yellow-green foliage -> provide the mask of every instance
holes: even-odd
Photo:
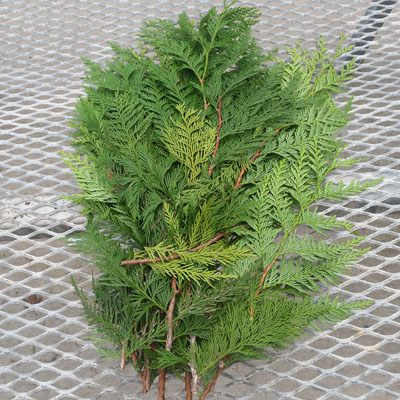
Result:
[[[166,126],[163,132],[162,140],[166,148],[173,157],[185,167],[185,172],[190,183],[194,182],[208,162],[210,156],[213,152],[215,146],[216,128],[206,125],[204,117],[200,118],[200,113],[193,109],[185,110],[184,104],[175,106],[180,114],[180,119],[176,120],[171,119],[170,123],[166,122]]]

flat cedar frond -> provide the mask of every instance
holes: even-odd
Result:
[[[112,187],[104,181],[102,181],[95,166],[90,162],[86,156],[82,158],[78,155],[77,157],[71,153],[68,154],[61,152],[65,163],[71,168],[75,175],[76,180],[79,187],[83,193],[75,195],[76,202],[79,203],[80,199],[96,201],[97,202],[114,204],[117,202],[115,193],[113,193]]]
[[[174,260],[167,263],[162,263],[150,264],[150,267],[155,271],[160,274],[172,277],[176,277],[182,280],[189,280],[195,285],[199,285],[203,283],[212,286],[214,282],[219,280],[224,279],[232,278],[232,275],[220,274],[213,271],[203,266],[193,263],[186,259],[181,261],[179,259],[178,261]]]
[[[189,238],[189,248],[193,248],[202,243],[204,243],[211,239],[215,236],[218,227],[212,219],[211,216],[216,214],[215,213],[213,206],[215,202],[213,198],[208,199],[197,212],[190,228],[188,236]]]
[[[163,208],[166,223],[168,232],[170,233],[169,240],[180,248],[182,249],[187,248],[187,246],[180,232],[180,227],[178,218],[174,214],[167,203],[164,203]]]
[[[342,227],[351,230],[352,224],[346,221],[341,221],[337,219],[335,215],[332,215],[327,217],[322,215],[318,213],[318,209],[317,208],[312,211],[308,210],[303,211],[299,220],[299,225],[307,225],[311,227],[314,231],[318,233],[323,234],[325,230],[332,230]]]
[[[185,376],[187,400],[198,394],[204,400],[226,366],[234,362],[265,358],[267,347],[281,349],[318,321],[327,324],[346,318],[352,311],[367,306],[367,302],[342,303],[327,296],[313,297],[343,279],[342,274],[366,251],[358,248],[362,238],[350,238],[337,243],[326,234],[330,231],[351,230],[353,226],[347,221],[318,213],[318,200],[342,201],[378,184],[380,180],[343,182],[330,180],[329,174],[337,168],[350,167],[361,160],[341,158],[345,145],[334,136],[349,121],[351,100],[340,110],[332,96],[342,90],[355,68],[354,61],[343,63],[340,57],[350,50],[342,36],[337,47],[331,52],[324,38],[320,38],[313,52],[299,44],[287,49],[288,58],[278,58],[273,50],[265,56],[250,31],[260,15],[253,7],[235,6],[236,1],[224,1],[220,12],[215,6],[195,22],[183,12],[176,22],[161,19],[145,22],[137,50],[110,44],[116,56],[102,65],[86,59],[85,95],[78,100],[72,124],[72,142],[77,152],[61,154],[75,177],[80,193],[67,197],[80,205],[88,220],[87,231],[72,238],[72,245],[86,256],[99,272],[93,280],[92,295],[86,294],[73,282],[88,321],[96,333],[92,339],[103,356],[121,358],[120,366],[131,363],[142,379],[144,393],[148,391],[154,379],[159,376],[158,400],[164,400],[166,371]]]
[[[188,173],[187,179],[190,183],[194,181],[200,173],[202,168],[208,160],[214,149],[215,145],[215,141],[216,129],[205,124],[205,120],[200,118],[197,112],[193,109],[185,110],[184,105],[178,105],[177,108],[181,117],[181,121],[171,119],[171,123],[167,124],[163,132],[162,140],[170,154],[183,165]]]
[[[282,249],[282,254],[297,254],[307,260],[314,261],[321,258],[326,259],[330,259],[338,257],[345,251],[350,251],[363,239],[357,238],[339,244],[329,244],[323,240],[317,241],[310,237],[305,236],[300,238],[295,232],[290,234]]]

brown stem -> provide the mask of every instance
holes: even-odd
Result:
[[[194,248],[188,251],[195,252],[196,252],[203,248],[208,246],[216,242],[227,235],[226,232],[225,232],[217,234],[214,238],[213,238],[206,242],[201,244]]]
[[[172,276],[171,287],[172,285],[173,295],[170,301],[167,312],[167,324],[168,328],[166,340],[166,345],[165,347],[167,351],[171,351],[173,339],[173,317],[176,300],[176,295],[178,294],[176,277]]]
[[[192,395],[197,396],[198,390],[199,378],[197,374],[197,371],[193,363],[189,361],[188,365],[189,365],[191,372],[191,391]],[[196,342],[196,336],[194,335],[190,335],[190,352],[193,356],[194,358],[194,346]],[[190,280],[187,289],[187,294],[190,299],[191,297],[191,283]]]
[[[126,354],[125,341],[123,340],[121,341],[122,345],[122,352],[121,357],[120,368],[121,372],[125,367],[126,363]]]
[[[176,300],[176,297],[179,292],[177,289],[177,281],[176,277],[172,276],[171,284],[173,292],[173,294],[168,307],[166,319],[168,328],[167,333],[165,349],[168,351],[171,351],[173,340],[173,317]],[[165,367],[164,369],[159,370],[158,396],[158,400],[164,400],[165,393],[166,373],[167,371]]]
[[[263,271],[262,276],[260,280],[259,288],[255,294],[255,298],[256,297],[262,292],[263,288],[263,286],[266,276],[275,263],[279,257],[282,249],[283,247],[283,243],[282,243],[279,249],[277,254],[268,266]],[[251,308],[250,311],[250,316],[252,317],[254,314],[254,308]]]
[[[197,371],[193,363],[189,362],[189,366],[191,370],[192,380],[192,391],[194,395],[197,395],[199,382],[199,378],[197,374]],[[196,336],[190,336],[191,348],[191,352],[195,352],[194,351],[193,347],[196,342]]]
[[[160,369],[158,370],[159,374],[158,391],[158,400],[165,400],[165,392],[166,374],[166,369],[164,368],[165,369]]]
[[[261,293],[263,284],[264,284],[265,279],[267,274],[272,267],[275,263],[279,256],[279,252],[278,254],[267,267],[263,272],[262,275],[260,282],[258,291],[256,292],[255,297],[256,297]]]
[[[214,160],[215,159],[219,147],[220,141],[220,132],[223,122],[221,112],[221,104],[222,100],[223,99],[219,98],[218,105],[218,126],[216,139],[216,143],[214,151],[212,156]],[[210,167],[208,172],[211,177],[213,171],[214,165],[211,163]]]
[[[192,395],[191,382],[192,376],[191,378],[191,373],[187,371],[186,370],[184,374],[185,376],[185,382],[186,396],[186,400],[192,400]]]
[[[234,189],[236,189],[240,187],[241,185],[241,181],[243,176],[245,172],[245,167],[242,167],[240,173],[234,186]]]
[[[149,258],[145,259],[140,259],[126,260],[121,262],[121,266],[128,265],[133,265],[144,264],[162,262],[170,261],[171,260],[178,259],[181,257],[177,254],[174,254],[164,258],[157,258],[153,259]]]
[[[242,167],[240,173],[236,182],[234,186],[234,189],[237,189],[239,186],[240,188],[242,178],[246,170],[245,167]],[[262,145],[252,157],[249,161],[254,162],[256,158],[260,155],[266,141],[266,139],[261,143],[263,143]]]
[[[145,359],[145,365],[143,370],[142,379],[142,393],[145,394],[150,391],[150,376],[149,359],[147,356]]]
[[[241,181],[246,169],[244,168],[246,167],[242,167],[240,173],[234,186],[234,189],[236,189],[241,186]],[[262,145],[252,157],[249,161],[253,162],[259,157],[264,146],[266,142],[267,138],[263,140]],[[279,132],[280,130],[279,128],[275,130],[275,132]]]
[[[178,254],[174,254],[164,258],[160,258],[150,259],[152,258],[142,259],[126,260],[121,262],[121,265],[133,265],[153,263],[160,262],[164,262],[176,259],[180,259],[180,255]],[[211,239],[207,242],[203,243],[192,249],[187,250],[190,252],[196,252],[203,248],[212,244],[216,242],[226,235],[225,231],[224,233],[220,233],[213,238]]]
[[[228,356],[224,356],[219,362],[218,370],[217,371],[215,375],[207,387],[206,387],[199,400],[204,400],[206,397],[208,395],[215,385],[220,375],[225,367],[225,364],[227,357]]]
[[[144,394],[150,391],[150,377],[149,358],[146,356],[144,356],[145,362],[141,376],[142,382],[142,393]],[[145,325],[141,331],[141,335],[144,336],[150,324],[150,320]],[[133,352],[132,357],[132,361],[136,362],[137,358],[136,359],[136,354],[137,353]],[[154,352],[155,349],[155,345],[151,343],[151,348]],[[143,353],[140,349],[139,352],[139,358],[141,358]]]

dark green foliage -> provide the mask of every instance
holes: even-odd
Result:
[[[86,94],[78,102],[73,135],[77,153],[64,154],[65,161],[72,169],[82,193],[68,197],[81,206],[88,219],[87,231],[75,237],[73,245],[89,257],[101,274],[93,283],[93,295],[89,296],[74,286],[82,301],[88,322],[98,333],[94,339],[104,356],[121,358],[121,366],[130,361],[142,377],[144,393],[156,376],[166,370],[193,378],[192,392],[197,392],[197,377],[201,380],[204,399],[223,367],[235,361],[266,357],[265,348],[283,348],[318,320],[326,324],[346,318],[351,311],[366,306],[363,302],[341,303],[326,296],[315,298],[323,285],[335,285],[340,275],[364,252],[357,249],[360,238],[335,243],[317,238],[330,229],[351,229],[351,224],[318,213],[315,203],[320,199],[341,200],[363,191],[377,182],[327,182],[328,173],[337,168],[350,166],[360,160],[342,160],[339,155],[344,146],[334,136],[349,120],[349,103],[342,111],[331,98],[350,77],[355,64],[351,61],[337,73],[333,62],[350,48],[342,47],[343,37],[333,56],[329,56],[325,41],[321,38],[314,52],[308,52],[299,45],[288,50],[288,60],[275,58],[274,51],[264,57],[251,34],[251,26],[257,21],[258,11],[225,3],[222,12],[211,9],[196,26],[183,12],[176,23],[163,20],[147,21],[141,33],[142,41],[156,51],[155,58],[146,55],[146,50],[134,51],[111,44],[116,56],[103,67],[87,59]]]

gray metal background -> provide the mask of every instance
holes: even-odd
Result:
[[[82,93],[80,77],[85,73],[79,56],[101,61],[111,55],[105,40],[133,46],[141,20],[150,17],[173,18],[184,9],[192,17],[212,6],[212,1],[176,1],[58,0],[54,1],[2,0],[0,4],[0,205],[0,399],[141,399],[139,381],[131,367],[119,373],[117,360],[100,360],[91,343],[86,340],[87,328],[81,317],[81,308],[72,291],[69,274],[73,274],[79,283],[88,287],[91,279],[91,267],[78,255],[71,252],[59,238],[84,226],[84,220],[70,203],[59,197],[77,190],[57,151],[69,149],[67,121],[71,115],[76,98]],[[400,8],[395,1],[345,0],[335,1],[287,0],[265,1],[239,2],[257,6],[264,13],[255,33],[265,49],[293,44],[300,38],[306,48],[312,48],[321,33],[333,44],[343,31],[355,44],[358,66],[348,94],[355,96],[354,117],[342,135],[350,145],[347,154],[359,157],[368,157],[369,161],[337,175],[346,179],[353,177],[363,179],[385,176],[385,181],[369,192],[344,204],[324,203],[321,208],[354,223],[359,234],[367,236],[366,245],[373,249],[357,264],[334,292],[347,299],[374,299],[374,305],[329,330],[309,334],[271,361],[235,364],[224,373],[210,399],[326,400],[347,399],[395,400],[400,398],[400,294],[400,254],[400,45],[399,40]],[[171,377],[167,389],[167,399],[184,399],[181,382]],[[143,398],[154,399],[157,393],[153,390]]]

